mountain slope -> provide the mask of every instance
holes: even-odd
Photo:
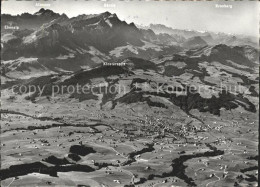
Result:
[[[195,37],[190,38],[181,45],[185,48],[194,48],[203,47],[207,45],[208,45],[206,41],[204,40],[199,36],[195,36]]]
[[[68,17],[64,14],[61,15],[50,10],[41,8],[38,12],[37,12],[33,14],[25,13],[24,13],[20,15],[13,16],[8,14],[2,14],[1,17],[1,35],[5,33],[9,33],[12,32],[12,29],[6,29],[6,26],[18,27],[20,31],[21,30],[26,29],[32,30],[36,30],[37,29],[45,23],[48,23],[53,20],[60,18],[64,19],[68,19]]]

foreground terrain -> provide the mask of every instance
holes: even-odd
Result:
[[[136,70],[126,73],[115,72],[119,75],[108,75],[104,78],[86,78],[92,76],[91,71],[81,72],[75,75],[78,84],[90,79],[90,83],[95,85],[101,82],[111,84],[124,84],[128,90],[125,94],[117,92],[111,95],[100,92],[95,95],[73,94],[58,94],[54,97],[48,96],[49,92],[42,96],[23,94],[7,89],[2,91],[1,155],[2,157],[1,178],[3,186],[30,185],[51,185],[74,186],[78,185],[93,186],[122,186],[126,185],[147,186],[230,186],[237,184],[257,186],[258,152],[258,120],[257,97],[251,96],[251,92],[243,96],[224,92],[222,94],[216,85],[216,98],[206,92],[198,95],[194,94],[178,95],[166,92],[160,93],[152,89],[153,81],[171,82],[177,84],[176,80],[184,81],[188,79],[166,77],[162,80],[157,73],[147,70],[146,73]],[[42,77],[29,83],[36,84],[42,83]],[[72,85],[75,77],[69,76],[66,80]],[[200,84],[195,77],[188,82]],[[143,82],[147,82],[146,87],[141,86]],[[106,72],[110,72],[110,67],[102,67],[108,68]],[[80,75],[86,73],[81,80]],[[64,76],[59,79],[64,80]],[[55,84],[60,82],[55,80]],[[197,102],[192,104],[192,100]],[[233,81],[232,77],[228,80]]]

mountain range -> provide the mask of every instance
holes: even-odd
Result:
[[[21,72],[25,73],[27,78],[29,74],[39,75],[34,71],[39,71],[38,67],[44,74],[74,71],[78,71],[85,68],[91,68],[100,66],[105,62],[113,62],[131,57],[135,57],[150,60],[159,56],[170,55],[177,53],[189,53],[195,49],[198,56],[202,55],[207,56],[207,60],[218,60],[225,54],[224,60],[230,60],[236,63],[252,67],[257,61],[257,49],[249,42],[245,42],[248,38],[220,33],[204,32],[175,29],[159,24],[152,24],[148,27],[143,27],[137,26],[133,23],[129,24],[119,19],[116,14],[105,12],[100,14],[88,15],[80,15],[76,17],[69,18],[64,14],[61,15],[50,10],[41,8],[38,12],[33,14],[25,13],[17,16],[7,15],[2,15],[1,49],[2,67],[5,73],[9,72],[13,75],[18,74],[14,78],[20,77]],[[6,29],[5,25],[16,26],[19,30],[10,29]]]

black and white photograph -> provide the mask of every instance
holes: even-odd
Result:
[[[259,43],[260,3],[256,1],[232,1],[144,0],[1,0],[1,80],[0,185],[4,187],[31,187],[42,186],[71,187],[253,187],[258,187],[259,129]]]

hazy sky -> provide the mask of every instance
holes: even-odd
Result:
[[[69,0],[51,0],[47,1],[41,0],[22,1],[14,0],[3,0],[2,5],[2,13],[6,13],[15,15],[20,14],[25,12],[34,13],[41,8],[47,8],[59,13],[64,13],[71,17],[81,14],[94,14],[108,11],[112,13],[116,13],[121,20],[124,20],[129,23],[133,22],[140,25],[148,25],[151,23],[157,23],[164,24],[173,28],[182,29],[187,29],[204,31],[205,30],[217,32],[222,32],[236,34],[254,35],[254,36],[258,35],[259,29],[259,22],[258,20],[260,3],[256,1],[244,1],[240,2],[224,1],[196,1],[198,2],[190,1],[149,1],[145,0],[141,1],[135,0],[127,2],[127,0],[121,1],[113,0],[103,1]],[[50,6],[37,6],[36,3],[45,4],[50,4]],[[227,8],[216,7],[219,5],[227,5]],[[113,7],[104,7],[107,5]]]

